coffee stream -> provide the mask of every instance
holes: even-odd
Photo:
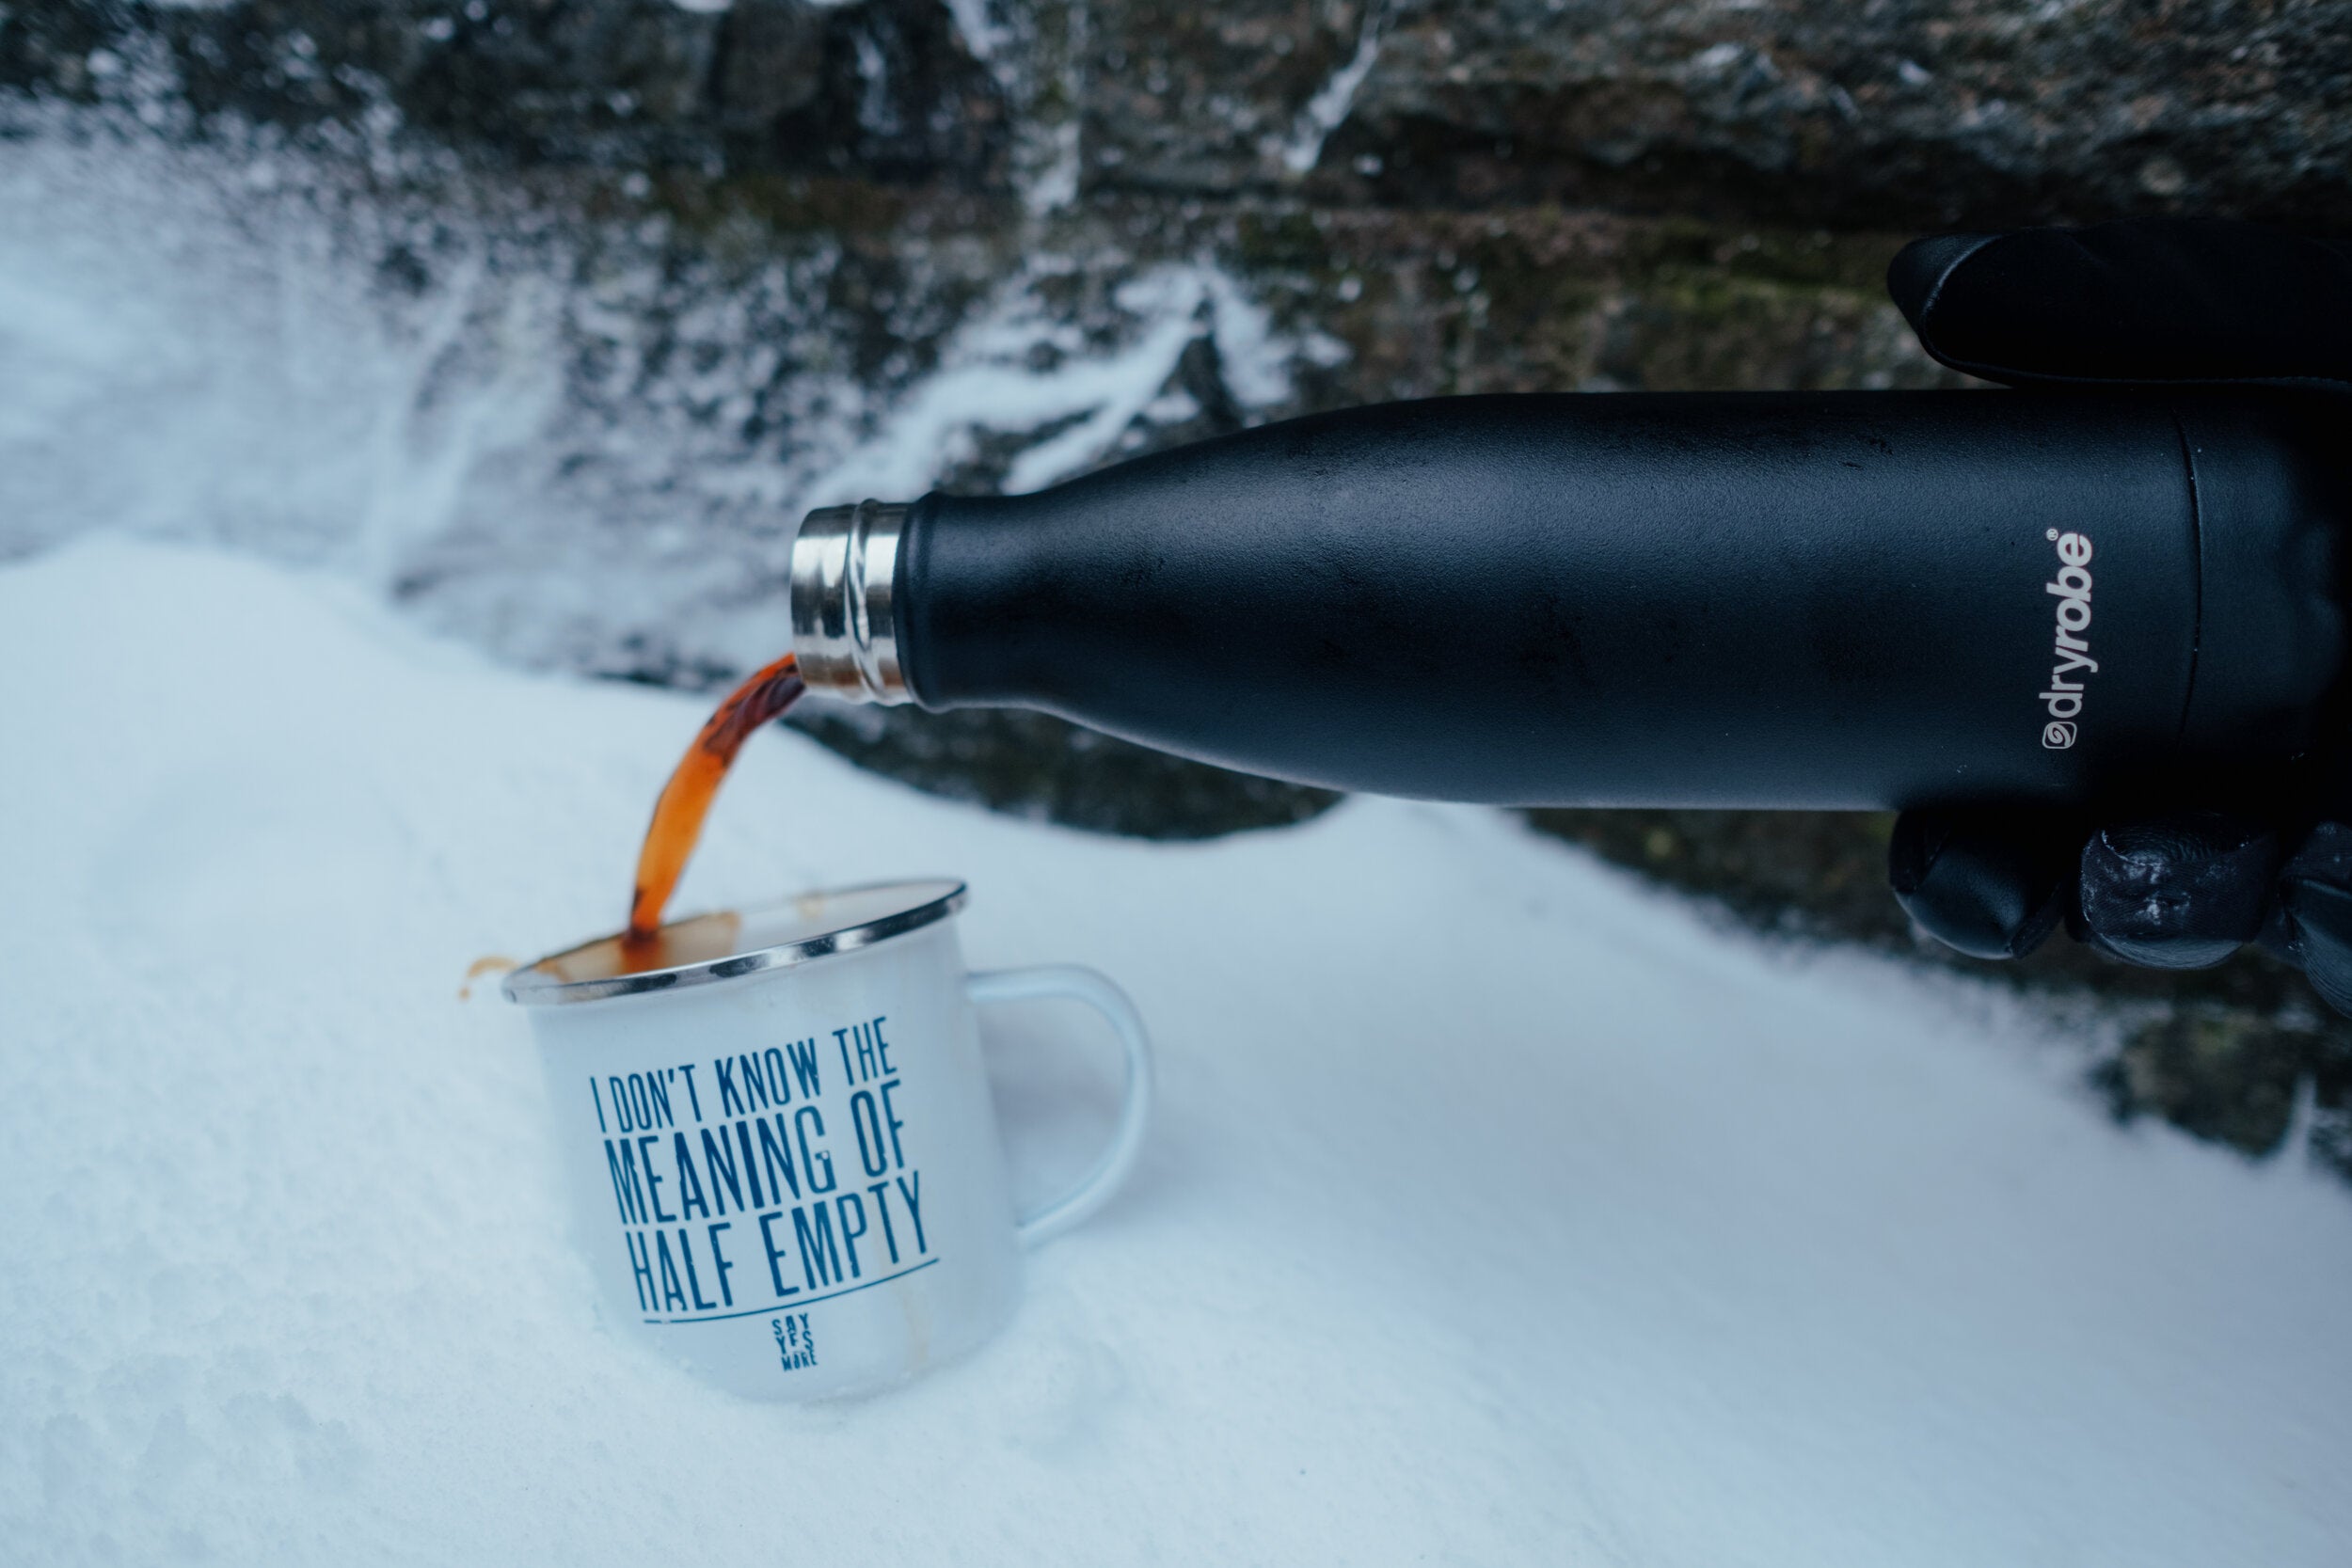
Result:
[[[786,712],[805,689],[793,655],[788,654],[755,673],[719,705],[685,753],[659,796],[637,865],[628,929],[620,944],[624,974],[663,966],[662,914],[698,839],[710,804],[745,741],[763,725]]]

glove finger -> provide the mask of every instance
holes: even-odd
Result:
[[[2071,816],[2032,811],[1934,808],[1911,811],[1899,817],[1889,847],[1889,882],[1899,903],[1917,925],[1933,938],[1971,957],[1996,959],[2023,957],[2035,949],[2057,925],[2078,850],[2080,827]]]
[[[1997,234],[1949,234],[1915,241],[1897,256],[1888,272],[1888,291],[1931,356],[1960,371],[2007,383],[2158,383],[2352,380],[2352,248],[2258,225],[2202,219],[2127,219],[2083,229],[2034,229]]]
[[[2078,897],[2081,935],[2091,944],[2137,965],[2172,970],[2209,968],[2261,933],[2283,852],[2278,834],[2267,823],[2230,813],[2195,811],[2112,822],[2092,834],[2082,849]]]
[[[2263,943],[2302,969],[2320,995],[2338,1011],[2352,1015],[2352,826],[2328,821],[2316,827],[2283,869],[2278,880],[2277,910]]]

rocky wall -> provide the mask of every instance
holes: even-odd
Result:
[[[1124,0],[740,0],[710,7],[645,0],[248,0],[199,8],[82,0],[18,0],[0,33],[0,82],[88,96],[128,35],[161,39],[197,108],[294,121],[393,106],[414,126],[524,159],[605,159],[732,173],[809,171],[1025,192],[1045,202],[1143,192],[1200,198],[1282,197],[1357,207],[1484,209],[1547,201],[1720,220],[1892,230],[2195,210],[2341,229],[2352,221],[2352,9],[2338,0],[1237,0],[1184,8]]]

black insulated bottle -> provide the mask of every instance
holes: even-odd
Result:
[[[1380,405],[1295,420],[1120,464],[1035,495],[825,508],[805,521],[792,561],[795,646],[813,688],[871,701],[1041,709],[1168,752],[1298,782],[1415,797],[1530,804],[1875,808],[2000,800],[2078,801],[2155,788],[2164,778],[2267,768],[2312,745],[2344,655],[2335,536],[2346,515],[2344,409],[2311,393],[2218,391],[2130,396],[2015,392],[1487,396]]]

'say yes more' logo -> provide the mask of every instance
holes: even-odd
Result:
[[[777,1345],[783,1370],[789,1371],[801,1370],[816,1365],[816,1356],[813,1337],[809,1327],[809,1313],[787,1313],[771,1320],[771,1327]]]
[[[2058,601],[2054,614],[2053,665],[2047,689],[2039,695],[2048,714],[2041,737],[2044,749],[2062,750],[2074,746],[2087,694],[2086,678],[2099,671],[2087,636],[2092,618],[2092,576],[2088,568],[2094,553],[2091,542],[2082,533],[2050,529],[2044,535],[2055,546],[2059,567],[2044,590]]]

